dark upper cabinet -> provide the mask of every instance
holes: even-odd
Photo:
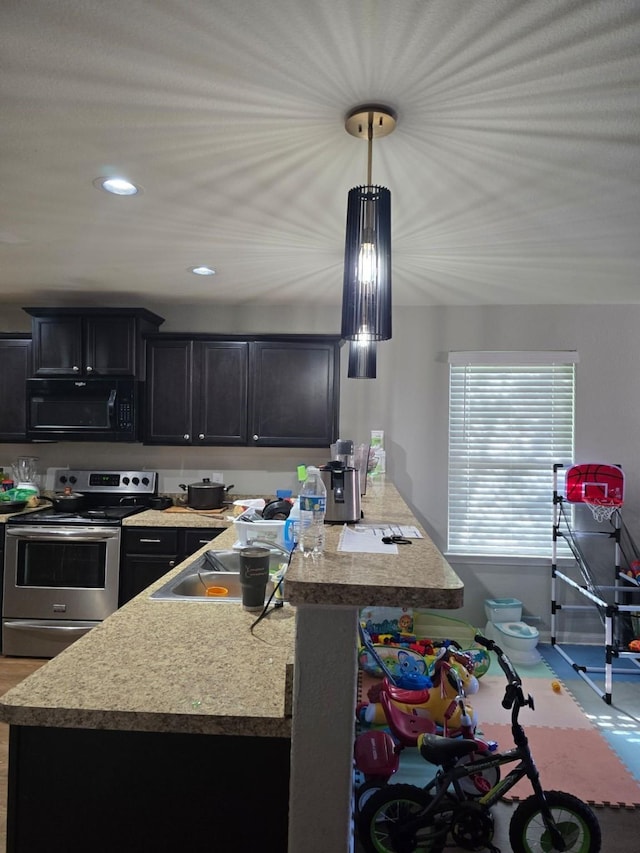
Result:
[[[30,373],[31,357],[31,340],[29,335],[13,334],[0,334],[0,442],[26,442],[26,380]]]
[[[147,366],[147,395],[145,443],[154,444],[216,445],[223,444],[247,444],[247,407],[248,343],[235,341],[180,339],[151,339],[148,343]]]
[[[327,340],[301,341],[256,341],[252,343],[250,410],[250,443],[259,446],[329,446],[337,436],[339,382],[338,377],[338,345],[336,341]]]
[[[249,346],[246,342],[228,341],[201,341],[196,343],[195,354],[194,387],[196,391],[194,399],[194,422],[196,443],[221,444],[236,444],[245,443],[247,439],[247,407],[249,360]]]
[[[302,336],[287,340],[274,338],[245,340],[207,337],[190,338],[181,336],[159,335],[149,337],[147,359],[147,394],[145,443],[156,444],[286,446],[328,446],[337,436],[339,379],[338,339],[321,336]]]
[[[33,364],[33,377],[90,376],[127,376],[143,379],[145,368],[145,351],[143,335],[158,329],[164,319],[143,309],[82,309],[24,308],[32,316]]]

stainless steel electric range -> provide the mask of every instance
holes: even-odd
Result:
[[[86,508],[76,512],[56,512],[50,507],[10,518],[6,521],[6,532],[2,614],[2,652],[6,655],[42,657],[53,657],[116,610],[118,604],[121,527],[122,519],[148,507],[150,498],[157,494],[157,473],[148,471],[74,470],[64,469],[55,472],[55,491],[70,488],[84,496]]]

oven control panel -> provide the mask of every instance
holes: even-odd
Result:
[[[64,469],[55,471],[55,490],[71,487],[74,491],[89,493],[94,492],[110,494],[135,495],[155,495],[157,488],[157,472],[143,471],[85,470]]]

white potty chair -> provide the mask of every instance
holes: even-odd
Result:
[[[487,621],[484,634],[498,644],[514,663],[525,664],[535,664],[541,659],[536,647],[539,640],[539,633],[537,629],[521,621],[522,611],[522,602],[513,598],[503,598],[499,599],[486,599],[484,604]]]

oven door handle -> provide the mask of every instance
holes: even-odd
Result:
[[[75,529],[71,530],[56,528],[38,530],[33,528],[7,528],[6,535],[11,536],[18,537],[24,540],[33,541],[54,540],[59,537],[64,537],[65,541],[74,542],[81,542],[114,539],[118,538],[120,534],[119,529],[95,530],[84,532]]]
[[[4,624],[5,629],[7,627],[13,630],[32,631],[35,629],[38,631],[63,631],[69,633],[73,633],[86,634],[95,623],[76,625],[48,624],[44,623],[35,623],[32,621],[12,621]]]

